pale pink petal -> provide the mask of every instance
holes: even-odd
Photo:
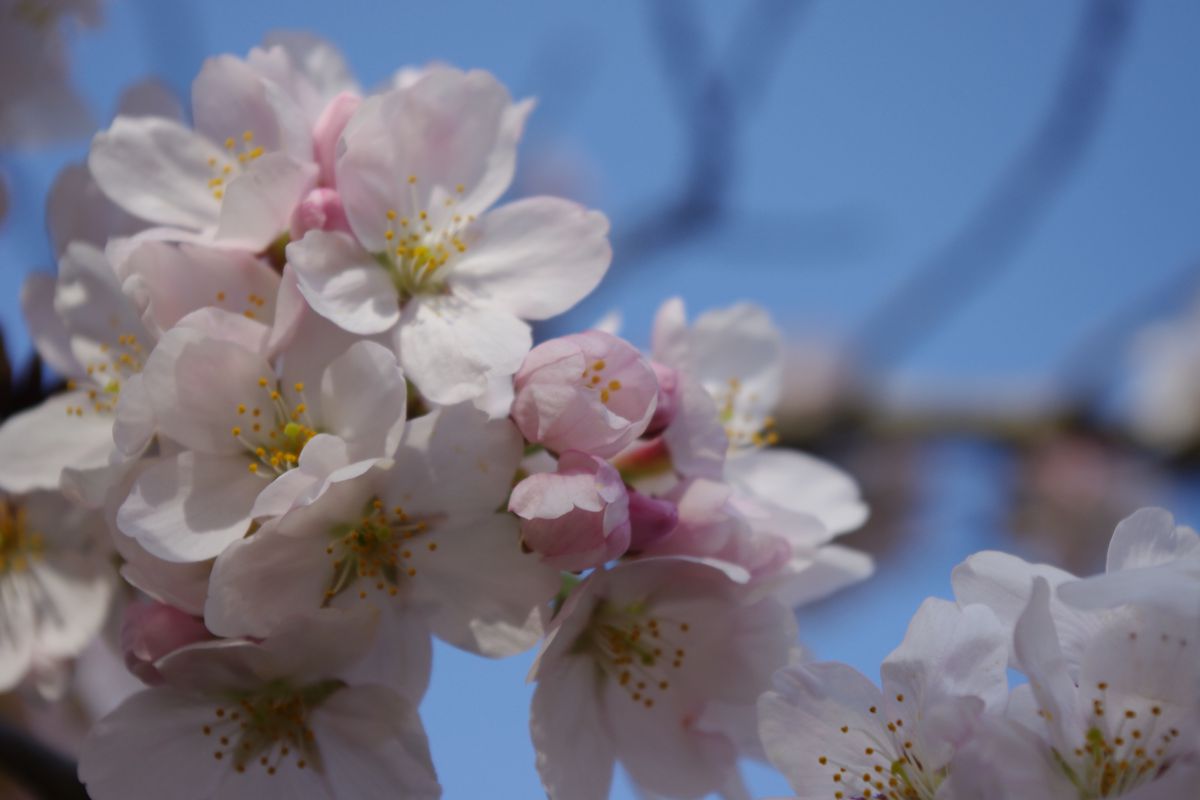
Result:
[[[213,722],[216,703],[200,696],[189,695],[167,689],[153,689],[136,694],[96,724],[89,733],[80,757],[79,777],[87,786],[89,795],[97,800],[126,800],[138,797],[153,797],[165,800],[197,800],[214,796],[218,784],[226,772],[233,772],[232,764],[224,764],[214,759],[214,742],[203,734],[204,726]]]
[[[113,441],[113,417],[111,413],[96,412],[86,391],[75,391],[54,396],[35,407],[11,417],[0,426],[0,451],[5,455],[0,461],[0,487],[10,493],[21,493],[37,489],[58,489],[63,468],[90,469],[106,465],[115,448]]]
[[[148,360],[142,374],[146,391],[161,433],[187,447],[207,452],[233,454],[245,452],[245,447],[231,431],[245,422],[238,413],[239,406],[252,406],[266,395],[259,383],[260,378],[273,379],[274,373],[269,364],[259,355],[231,342],[214,339],[194,328],[180,327],[168,332],[159,343]]]
[[[471,243],[465,253],[455,261],[450,279],[455,292],[479,302],[494,305],[524,319],[541,320],[563,313],[592,291],[605,273],[611,260],[607,219],[600,213],[557,198],[539,197],[516,201],[483,215],[468,233]]]
[[[1070,678],[1071,670],[1063,651],[1050,607],[1051,586],[1045,577],[1039,576],[1033,579],[1028,605],[1015,623],[1013,638],[1016,657],[1027,677],[1040,707],[1046,712],[1053,743],[1062,752],[1068,752],[1076,745],[1075,736],[1070,730],[1076,716],[1076,687]]]
[[[830,534],[840,534],[857,528],[865,521],[868,511],[855,481],[846,473],[826,462],[798,451],[781,449],[756,449],[732,455],[726,460],[726,478],[731,484],[752,496],[760,498],[787,510],[811,515],[819,519]]]
[[[1016,557],[1004,553],[985,551],[972,556],[953,570],[951,579],[956,599],[961,604],[980,603],[990,608],[1005,626],[1013,626],[1025,610],[1031,595],[1034,579],[1040,577],[1047,580],[1052,590],[1075,578],[1072,574],[1051,566],[1028,563]],[[1052,592],[1050,607],[1063,649],[1074,675],[1083,649],[1094,634],[1098,623],[1093,615],[1078,611],[1066,605],[1056,598]],[[1014,659],[1013,666],[1020,666]]]
[[[34,610],[35,595],[24,580],[0,580],[0,691],[9,691],[24,679],[34,658],[36,628]]]
[[[1176,525],[1172,513],[1160,508],[1143,508],[1128,517],[1117,526],[1109,545],[1106,572],[1111,573],[1123,570],[1160,566],[1187,556],[1200,557],[1200,537],[1193,530]]]
[[[761,739],[772,764],[782,772],[800,797],[819,797],[828,795],[835,776],[844,765],[855,779],[864,771],[869,772],[874,763],[866,753],[878,748],[878,742],[888,740],[879,711],[883,704],[881,691],[865,677],[847,665],[835,663],[820,663],[789,667],[776,674],[773,689],[758,701]]]
[[[326,368],[320,384],[322,421],[326,428],[346,442],[351,460],[390,456],[399,444],[404,429],[407,395],[406,382],[395,355],[388,349],[374,342],[362,341],[353,345]]]
[[[695,724],[702,712],[702,704],[689,705],[662,701],[649,709],[632,699],[627,689],[610,680],[604,688],[606,716],[616,743],[617,757],[637,786],[672,797],[701,797],[720,790],[736,771],[738,754],[732,742],[721,734],[705,731]]]
[[[168,561],[181,562],[203,561],[217,556],[231,543],[243,537],[249,528],[253,502],[267,480],[247,471],[245,458],[238,456],[210,456],[186,451],[176,457],[160,460],[138,476],[129,495],[118,511],[117,524],[122,532],[137,539],[151,554]]]
[[[39,355],[47,365],[63,376],[79,378],[86,374],[84,368],[78,362],[71,349],[69,332],[54,308],[54,299],[58,283],[52,275],[36,273],[30,275],[22,286],[21,297],[21,309],[31,337]]]
[[[380,333],[394,326],[400,318],[398,291],[384,269],[347,234],[311,230],[300,242],[295,242],[286,247],[289,264],[298,281],[299,290],[313,310],[351,332],[366,335]]]
[[[110,237],[130,235],[145,227],[146,223],[126,212],[103,193],[85,163],[69,164],[57,175],[47,198],[46,221],[55,252],[61,255],[71,241],[81,241],[102,248]]]
[[[247,539],[232,543],[218,557],[213,568],[204,615],[207,626],[219,636],[268,636],[291,616],[320,608],[335,571],[333,557],[324,552],[328,542],[321,537],[283,536],[266,526]]]
[[[177,122],[161,118],[145,117],[118,117],[109,129],[95,136],[87,163],[96,182],[108,197],[130,213],[154,223],[200,230],[215,227],[220,209],[220,201],[213,196],[209,181],[213,176],[210,159],[224,159],[224,153],[213,143]]]
[[[542,634],[541,614],[560,586],[559,574],[539,563],[536,557],[522,552],[515,519],[503,513],[479,517],[465,517],[438,524],[427,537],[438,546],[436,552],[414,552],[413,603],[427,610],[429,626],[434,634],[455,646],[490,657],[506,657],[533,648]]]
[[[302,162],[283,153],[268,153],[250,164],[248,168],[228,182],[225,189],[215,236],[222,245],[243,247],[252,251],[259,251],[267,247],[288,230],[293,213],[303,198],[315,184],[316,168],[314,164]]]
[[[605,800],[609,797],[616,751],[613,735],[600,709],[601,700],[595,662],[585,655],[564,658],[552,669],[539,674],[530,712],[530,732],[537,755],[537,767],[544,787],[550,800]]]
[[[435,403],[447,405],[469,400],[484,393],[492,377],[515,374],[531,344],[531,332],[527,325],[507,312],[476,306],[452,296],[414,298],[406,307],[398,331],[398,346],[405,373],[423,395]]]
[[[377,686],[352,686],[337,692],[313,711],[312,724],[327,780],[340,796],[368,798],[401,797],[413,800],[436,800],[441,794],[424,729],[415,707],[393,691]]]
[[[311,159],[311,138],[300,109],[280,88],[265,80],[247,63],[231,55],[220,55],[206,60],[192,85],[192,110],[197,132],[220,144],[232,138],[236,146],[248,149],[261,147],[268,152],[282,151],[298,158]],[[248,143],[243,137],[248,132],[252,138]]]
[[[275,299],[280,281],[278,275],[264,262],[247,252],[190,245],[148,241],[136,247],[118,268],[124,278],[137,277],[149,303],[144,316],[152,326],[161,331],[170,329],[189,313],[206,306],[212,306],[270,324],[274,314]]]

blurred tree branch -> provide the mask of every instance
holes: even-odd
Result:
[[[811,6],[810,0],[761,0],[746,3],[722,56],[714,57],[701,29],[693,4],[685,0],[648,0],[649,23],[668,84],[668,94],[685,126],[687,166],[675,191],[650,207],[657,209],[613,237],[617,268],[642,260],[708,229],[727,212],[731,185],[736,172],[737,140],[746,120],[760,105],[779,61],[794,32],[802,12]]]
[[[873,371],[895,364],[917,348],[1003,272],[1037,228],[1045,214],[1078,171],[1107,109],[1132,29],[1135,0],[1090,0],[1082,4],[1082,17],[1051,103],[1032,135],[962,227],[908,272],[908,276],[861,325],[853,347],[866,370]]]
[[[87,800],[87,794],[76,776],[76,767],[74,762],[40,744],[25,732],[0,721],[0,772],[33,792],[34,796],[43,800]]]

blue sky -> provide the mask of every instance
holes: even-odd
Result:
[[[584,325],[612,306],[623,310],[628,336],[644,343],[653,311],[665,296],[682,293],[694,312],[742,298],[761,302],[794,334],[848,335],[921,258],[957,229],[1020,147],[1049,102],[1083,2],[817,0],[805,14],[735,152],[731,224],[631,267],[567,323]],[[112,0],[105,28],[78,36],[73,56],[78,80],[101,120],[110,114],[122,85],[154,73],[183,93],[206,54],[247,51],[271,28],[311,29],[339,44],[365,85],[381,80],[399,65],[437,60],[492,70],[518,94],[541,97],[521,156],[581,177],[575,193],[611,216],[616,235],[656,208],[685,168],[680,121],[670,100],[642,2],[564,3],[549,0],[274,2]],[[1111,103],[1083,167],[991,290],[969,302],[894,374],[905,383],[1045,380],[1081,336],[1200,257],[1200,111],[1194,77],[1200,74],[1200,5],[1184,0],[1142,3]],[[1002,496],[1011,466],[1000,453],[952,441],[934,450],[918,538],[870,584],[800,615],[806,641],[819,656],[849,661],[873,676],[924,595],[947,593],[950,567],[968,553],[1003,541],[979,522]],[[494,664],[439,647],[432,689],[423,709],[447,797],[538,797],[539,791],[526,730],[528,657]],[[0,317],[19,351],[28,344],[14,329],[16,290],[29,268],[49,266],[40,205],[56,169],[86,151],[83,144],[36,154],[0,154],[14,209],[0,232]],[[740,4],[695,0],[695,8],[710,50],[723,50]],[[751,775],[757,796],[784,793],[781,780],[760,770]]]

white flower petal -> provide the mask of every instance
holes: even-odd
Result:
[[[0,428],[0,451],[5,455],[0,461],[0,488],[10,493],[22,493],[37,489],[58,489],[63,468],[89,469],[105,466],[114,450],[112,414],[95,411],[86,391],[74,391],[50,397],[40,405],[9,418]],[[82,414],[73,413],[72,409],[82,409]]]
[[[210,580],[204,615],[206,626],[219,636],[269,636],[292,616],[319,608],[334,573],[332,557],[325,553],[325,542],[309,537],[282,535],[268,525],[245,540],[233,542],[216,559]]]
[[[40,657],[54,659],[76,657],[98,634],[108,615],[110,604],[116,585],[116,573],[110,564],[106,553],[93,548],[89,554],[81,551],[56,553],[33,565],[31,569],[39,598],[37,642],[37,652]]]
[[[215,237],[221,245],[243,247],[252,251],[259,251],[267,247],[288,230],[293,212],[304,196],[316,184],[316,164],[302,162],[283,153],[269,153],[252,162],[248,168],[227,183],[222,201]]]
[[[1052,590],[1075,577],[1071,574],[1051,566],[1030,564],[1016,557],[999,552],[985,551],[971,556],[953,570],[951,580],[956,598],[960,605],[979,603],[989,607],[1004,625],[1011,627],[1025,610],[1031,593],[1034,579],[1040,577],[1046,579]],[[1094,616],[1071,608],[1052,596],[1050,607],[1067,660],[1075,674],[1082,650],[1098,628]],[[1014,659],[1012,666],[1021,666]]]
[[[613,736],[600,710],[600,690],[602,674],[594,661],[587,656],[568,656],[551,669],[540,672],[532,701],[530,717],[530,732],[537,755],[537,767],[545,790],[552,800],[606,800],[609,796],[616,753]]]
[[[883,704],[882,693],[871,681],[849,666],[837,663],[819,663],[788,667],[775,675],[773,690],[759,699],[760,736],[771,763],[783,773],[800,797],[820,797],[829,794],[832,777],[843,765],[856,774],[873,766],[864,751],[888,739],[879,715],[869,713],[870,708],[879,709]]]
[[[498,513],[483,517],[469,517],[438,524],[429,535],[438,549],[414,559],[413,602],[428,608],[428,622],[434,634],[455,646],[490,657],[504,657],[528,650],[536,644],[542,633],[541,613],[561,584],[557,572],[542,565],[535,555],[521,552],[517,522],[510,514]]]
[[[1193,530],[1176,525],[1172,513],[1160,508],[1144,508],[1131,515],[1118,524],[1109,545],[1106,569],[1109,574],[1122,570],[1159,566],[1187,556],[1200,557],[1200,537]]]
[[[346,442],[351,460],[392,455],[400,442],[405,422],[407,397],[406,383],[395,354],[375,342],[361,341],[353,345],[326,367],[320,383],[322,421],[325,427]]]
[[[247,252],[146,240],[131,251],[124,263],[116,266],[126,280],[136,275],[149,303],[144,314],[149,326],[160,332],[170,329],[189,313],[206,306],[212,306],[268,323],[273,319],[275,299],[281,280],[267,264]]]
[[[469,232],[472,242],[466,252],[454,262],[450,280],[456,292],[474,301],[504,309],[523,319],[542,320],[567,311],[594,289],[607,270],[612,255],[608,237],[608,219],[602,214],[558,198],[536,197],[510,203],[482,216]]]
[[[692,707],[663,701],[648,709],[631,699],[627,688],[609,680],[604,688],[606,716],[613,732],[618,758],[637,786],[672,797],[701,797],[717,791],[728,784],[737,767],[738,753],[730,740],[719,733],[702,730],[696,723],[702,712],[702,706]]]
[[[772,448],[744,451],[730,456],[725,463],[725,474],[728,481],[742,491],[788,510],[817,517],[831,534],[835,535],[855,529],[865,521],[868,511],[855,481],[846,473],[826,462],[798,451]]]
[[[179,327],[168,332],[151,354],[142,373],[146,392],[161,433],[187,447],[204,452],[234,454],[244,452],[245,446],[230,432],[241,423],[237,410],[240,405],[254,405],[256,399],[265,398],[265,391],[257,382],[262,378],[272,379],[275,373],[263,357],[237,344],[212,338],[206,332],[188,327]]]
[[[87,163],[95,180],[106,195],[131,214],[158,224],[203,230],[216,225],[221,203],[214,197],[208,183],[213,174],[209,162],[211,158],[224,159],[224,153],[213,143],[179,123],[168,119],[151,117],[118,117],[109,129],[95,136]]]
[[[492,377],[515,374],[532,343],[529,326],[507,312],[475,305],[452,296],[413,299],[406,307],[398,331],[398,346],[405,373],[423,395],[438,404],[447,405],[472,399],[484,393]]]
[[[398,797],[414,800],[435,800],[441,796],[425,733],[416,709],[393,691],[379,686],[351,686],[335,693],[313,711],[312,724],[327,781],[339,797],[377,798]]]
[[[236,146],[249,148],[261,147],[268,152],[283,151],[298,157],[311,157],[311,141],[300,110],[278,87],[265,80],[247,63],[231,55],[219,55],[206,60],[192,85],[192,107],[196,130],[212,141],[220,143],[232,138]],[[248,142],[243,138],[248,131],[253,139]]]
[[[266,483],[266,479],[247,472],[245,457],[236,456],[212,456],[185,451],[176,457],[159,460],[139,475],[117,515],[117,525],[122,532],[133,537],[154,556],[173,562],[203,561],[217,556],[230,544],[244,536],[249,527],[254,500]]]
[[[95,724],[83,746],[79,769],[80,778],[87,786],[89,795],[97,800],[124,800],[141,797],[153,797],[165,800],[197,800],[216,796],[217,785],[227,772],[233,772],[233,765],[214,760],[214,742],[203,734],[204,726],[214,719],[215,702],[167,689],[153,689],[133,695],[113,712]]]
[[[28,277],[22,287],[21,296],[21,308],[31,337],[39,355],[48,366],[63,376],[79,378],[84,375],[85,371],[73,354],[70,344],[70,334],[54,307],[54,299],[57,289],[57,282],[52,275],[36,273]]]
[[[55,253],[62,254],[70,242],[80,241],[102,248],[110,237],[131,235],[147,224],[128,213],[106,196],[94,180],[85,163],[67,165],[57,176],[47,198],[46,220]]]
[[[0,582],[0,691],[8,691],[22,681],[30,667],[34,655],[35,639],[35,621],[32,595],[27,581],[22,577],[15,578],[6,575]]]
[[[400,318],[399,300],[396,288],[383,268],[348,235],[314,230],[307,233],[301,241],[290,244],[287,248],[288,265],[295,273],[300,291],[313,310],[351,332],[364,335],[380,333],[394,326]]]

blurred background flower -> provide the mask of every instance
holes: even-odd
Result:
[[[1193,299],[1199,289],[1200,109],[1195,102],[1200,5],[1119,1],[881,4],[860,0],[651,0],[614,4],[565,4],[544,0],[436,3],[292,0],[288,5],[111,0],[101,28],[91,2],[0,1],[0,42],[18,41],[1,60],[0,159],[8,217],[0,231],[0,316],[9,358],[0,367],[0,403],[6,415],[37,402],[38,388],[57,380],[37,366],[18,313],[18,287],[30,271],[53,265],[43,206],[58,170],[86,153],[88,119],[107,120],[129,84],[153,75],[182,99],[205,55],[246,51],[279,27],[319,32],[341,48],[366,86],[387,80],[397,67],[439,61],[494,71],[517,97],[536,96],[514,195],[552,193],[594,204],[613,219],[614,265],[601,289],[569,315],[544,324],[541,337],[575,331],[619,309],[626,337],[647,347],[653,312],[667,296],[681,295],[694,315],[744,298],[765,306],[790,336],[777,429],[782,441],[831,459],[859,479],[873,515],[864,528],[841,541],[877,557],[876,577],[800,612],[801,637],[816,656],[843,660],[872,675],[926,595],[949,596],[949,569],[970,552],[995,547],[1085,573],[1096,569],[1116,521],[1146,504],[1167,504],[1184,524],[1200,516],[1200,359]],[[491,663],[439,645],[432,687],[422,709],[447,797],[540,794],[527,732],[529,655]],[[69,751],[72,726],[124,690],[119,668],[76,669],[74,705],[36,728]],[[7,696],[1,705],[6,718],[46,714],[36,698]],[[762,767],[749,775],[755,796],[786,791],[783,780]],[[36,116],[44,106],[59,116],[50,129]],[[614,797],[634,796],[620,783]]]

